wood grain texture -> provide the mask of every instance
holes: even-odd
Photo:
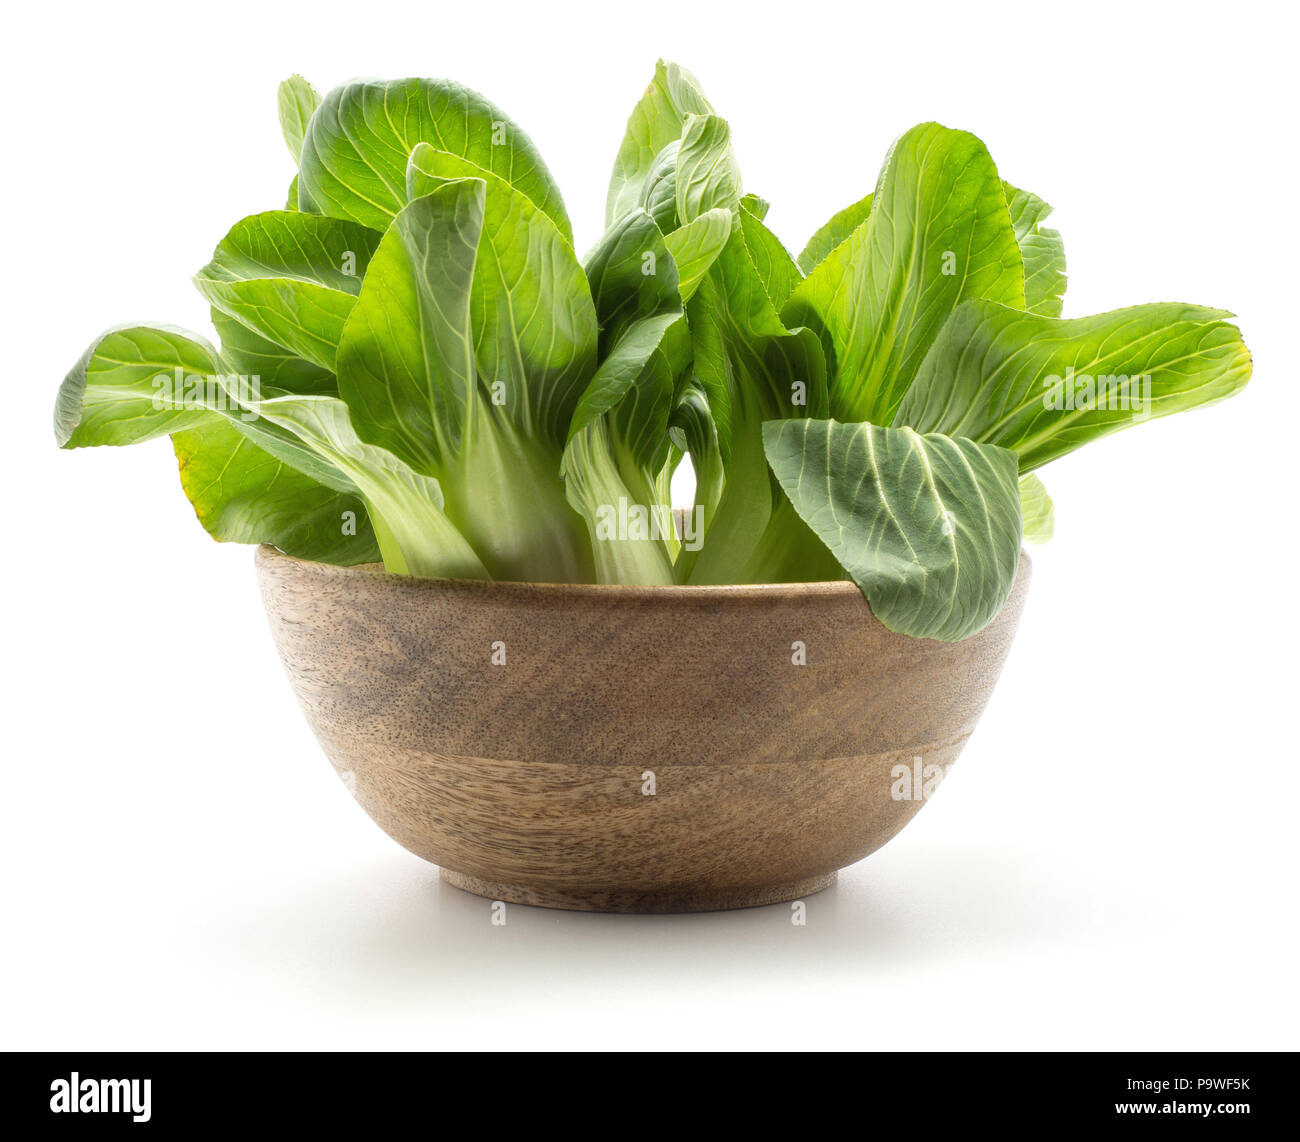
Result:
[[[557,907],[617,911],[691,911],[769,903],[810,894],[894,836],[925,802],[897,796],[897,766],[950,766],[975,727],[1007,655],[1028,589],[1031,565],[1025,555],[1008,604],[986,629],[959,644],[913,639],[886,630],[851,583],[651,588],[424,580],[298,560],[263,546],[256,561],[273,637],[299,700],[326,753],[366,811],[400,844],[442,867],[449,883],[498,899]],[[795,643],[802,643],[807,664],[795,665]],[[656,792],[642,793],[651,772]]]

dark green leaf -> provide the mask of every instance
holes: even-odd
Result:
[[[1021,520],[1016,461],[1012,452],[938,434],[920,435],[910,430],[806,419],[774,422],[764,425],[764,441],[769,463],[797,512],[861,588],[877,618],[890,629],[907,635],[955,641],[978,632],[995,616],[1011,591],[1020,558]]]

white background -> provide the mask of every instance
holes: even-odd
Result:
[[[4,248],[4,791],[0,803],[0,1048],[468,1047],[1296,1048],[1296,458],[1295,30],[1281,5],[1006,4],[648,4],[261,3],[23,5],[6,14]],[[1053,201],[1069,254],[1068,317],[1156,299],[1232,308],[1256,357],[1253,387],[1235,401],[1110,438],[1048,468],[1059,536],[1035,555],[1035,583],[1013,655],[982,724],[939,796],[895,841],[808,902],[808,926],[792,927],[788,907],[673,918],[576,915],[512,907],[505,928],[490,925],[488,903],[440,884],[436,870],[391,843],[349,798],[316,745],[284,681],[256,595],[250,549],[212,544],[180,492],[166,440],[134,449],[57,452],[48,421],[60,378],[99,329],[129,319],[207,327],[205,306],[187,281],[235,219],[280,204],[292,170],[275,121],[276,82],[299,70],[323,89],[354,76],[450,75],[488,94],[528,129],[564,189],[581,248],[597,237],[609,167],[627,115],[661,54],[690,66],[733,128],[748,188],[773,200],[769,223],[795,250],[830,213],[870,190],[891,138],[928,117],[981,134],[1007,178]]]

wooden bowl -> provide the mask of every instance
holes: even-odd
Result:
[[[673,912],[735,908],[797,899],[833,884],[837,871],[881,847],[911,819],[974,729],[1008,652],[1027,594],[1031,563],[1024,554],[1010,599],[988,628],[959,644],[915,639],[887,631],[851,583],[702,587],[584,586],[420,579],[303,561],[264,546],[256,554],[260,583],[274,638],[294,690],[326,754],[367,813],[397,842],[440,867],[446,882],[492,899],[569,909],[633,912]]]

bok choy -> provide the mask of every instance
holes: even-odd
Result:
[[[687,71],[661,62],[629,121],[609,185],[604,237],[579,258],[560,191],[530,139],[493,103],[451,81],[349,82],[323,97],[297,75],[279,89],[281,129],[297,169],[285,205],[238,221],[195,277],[219,340],[164,326],[117,326],[90,344],[58,392],[54,431],[64,448],[172,437],[184,491],[216,540],[271,543],[298,557],[422,576],[657,585],[853,579],[885,626],[908,635],[956,641],[979,631],[1012,589],[1022,541],[1050,538],[1053,506],[1037,469],[1091,440],[1139,422],[1230,396],[1247,383],[1251,359],[1227,312],[1185,304],[1148,304],[1087,317],[1064,318],[1065,254],[1043,198],[1005,182],[977,137],[929,122],[904,133],[890,149],[873,191],[835,214],[795,257],[766,225],[767,203],[744,189],[728,126]],[[674,517],[669,482],[687,455],[696,476],[694,505]]]

